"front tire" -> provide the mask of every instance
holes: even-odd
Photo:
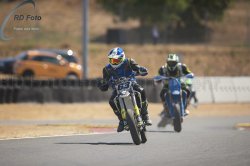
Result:
[[[137,126],[137,121],[134,115],[134,114],[133,110],[127,110],[127,117],[126,115],[127,122],[129,126],[129,128],[133,142],[135,143],[133,144],[140,145],[142,141],[141,140],[140,136],[140,132]]]
[[[173,121],[174,129],[174,131],[179,132],[181,132],[182,128],[182,123],[181,125],[182,122],[179,110],[178,111],[178,107],[175,106],[174,108],[175,110],[175,117]]]

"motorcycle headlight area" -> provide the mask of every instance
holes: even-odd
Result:
[[[172,93],[172,95],[180,95],[180,91],[176,90],[175,89]]]
[[[131,82],[123,82],[125,83],[121,83],[117,85],[117,89],[120,95],[124,96],[128,96],[129,95],[129,91],[131,84]]]
[[[128,96],[130,94],[129,91],[120,91],[120,95],[123,96]]]

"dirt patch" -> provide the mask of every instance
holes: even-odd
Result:
[[[0,108],[0,120],[72,120],[91,119],[95,120],[96,119],[109,119],[116,118],[108,103],[102,102],[104,103],[90,103],[68,104],[62,104],[58,103],[48,104],[36,104],[32,103],[22,104],[2,104]],[[202,104],[195,108],[191,106],[188,108],[191,112],[191,116],[235,116],[250,115],[250,103],[243,104]],[[150,103],[148,108],[151,116],[154,118],[158,116],[162,109],[162,105],[158,103]]]
[[[15,125],[5,126],[0,126],[0,139],[17,138],[37,137],[44,136],[72,135],[83,134],[101,132],[111,132],[115,131],[116,126],[112,125],[106,125],[102,126],[98,125],[89,125],[69,124],[60,124],[56,125],[23,125],[19,126]]]
[[[109,104],[90,103],[78,104],[61,104],[57,103],[53,104],[37,104],[29,103],[27,104],[5,104],[1,105],[0,112],[0,120],[69,120],[92,119],[105,119],[109,118],[113,116],[113,112],[109,109]]]
[[[19,120],[20,121],[25,120],[29,121],[36,120],[82,120],[87,119],[91,120],[116,119],[116,118],[110,107],[108,103],[96,103],[62,104],[57,103],[49,104],[39,104],[29,103],[27,104],[5,104],[1,105],[0,110],[0,122],[3,121]],[[37,125],[18,125],[14,124],[12,125],[0,125],[0,139],[12,138],[35,137],[41,136],[60,135],[82,134],[92,132],[105,132],[114,131],[118,124],[106,125],[92,125],[70,124]],[[198,106],[196,109],[191,106],[189,107],[190,113],[189,117],[216,116],[250,116],[250,104],[203,104]],[[149,103],[149,109],[150,115],[152,119],[158,118],[160,113],[162,109],[162,105],[155,103]]]

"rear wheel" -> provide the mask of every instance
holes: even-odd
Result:
[[[68,74],[66,78],[67,79],[75,80],[79,79],[77,75],[75,74]]]
[[[34,77],[34,72],[30,70],[27,70],[23,72],[22,76],[26,78],[30,78]]]

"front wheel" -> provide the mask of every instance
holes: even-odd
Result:
[[[126,115],[127,122],[129,126],[129,128],[133,142],[137,145],[140,145],[142,141],[141,140],[140,136],[140,132],[137,126],[137,121],[134,115],[134,114],[133,110],[127,110],[127,117]]]
[[[174,129],[174,131],[179,132],[181,132],[182,128],[182,124],[180,123],[182,123],[182,119],[180,115],[180,113],[178,109],[179,108],[175,106],[174,108],[175,110],[174,109],[175,115],[175,117],[173,121]]]

